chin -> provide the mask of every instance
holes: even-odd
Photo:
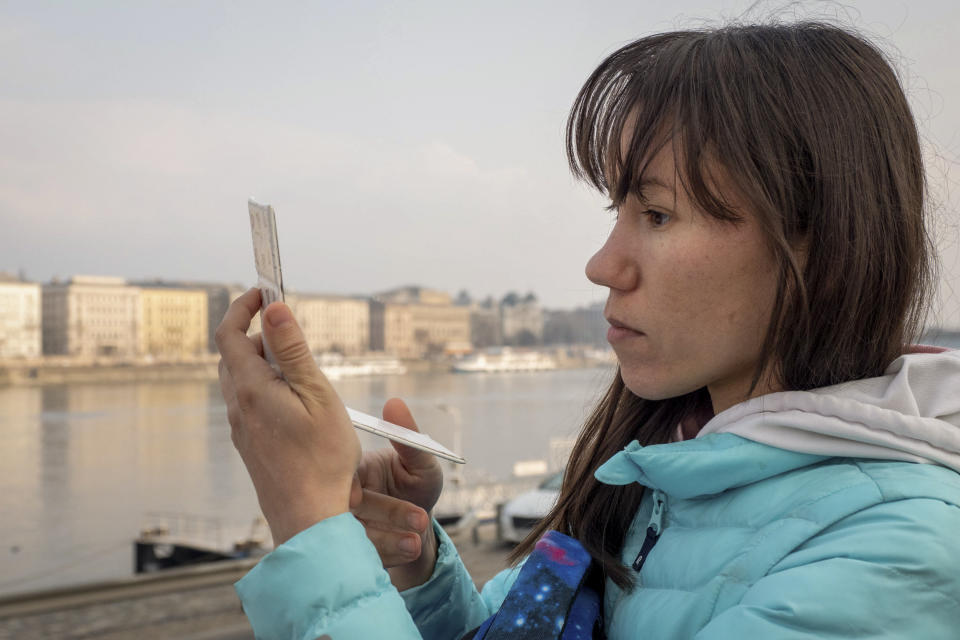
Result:
[[[702,385],[691,384],[686,385],[678,381],[664,381],[662,376],[649,375],[641,372],[624,369],[621,364],[621,377],[625,385],[634,395],[647,400],[658,401],[681,396],[699,389]]]

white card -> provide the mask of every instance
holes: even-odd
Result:
[[[268,205],[261,205],[250,199],[248,204],[256,267],[263,308],[275,301],[284,301],[284,293],[275,215],[273,208]],[[410,430],[359,411],[347,408],[350,419],[355,427],[374,434],[432,454],[457,463],[464,464],[465,459],[451,451],[425,434]],[[263,345],[266,358],[271,365],[276,366],[275,358],[264,340]]]
[[[461,464],[465,464],[465,459],[451,451],[425,434],[413,431],[348,407],[347,412],[354,426],[368,432],[432,454],[447,460]]]
[[[256,269],[258,276],[258,287],[261,293],[261,310],[276,301],[284,301],[284,297],[275,214],[272,206],[259,204],[249,198],[248,205]],[[261,334],[262,342],[266,358],[270,364],[276,367],[274,356]]]

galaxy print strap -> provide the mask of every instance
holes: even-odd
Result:
[[[583,587],[584,578],[591,563],[591,557],[577,540],[551,529],[540,539],[523,566],[517,579],[498,611],[475,631],[464,637],[476,640],[591,640],[599,613],[599,599],[596,593]]]

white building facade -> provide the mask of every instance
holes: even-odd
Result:
[[[137,356],[139,348],[138,334],[140,309],[139,288],[128,285],[123,278],[88,276],[76,276],[67,282],[44,284],[42,288],[42,321],[43,353],[49,355],[67,355],[77,357],[107,357],[130,358]]]
[[[0,360],[23,358],[35,358],[40,356],[42,352],[41,314],[41,288],[39,284],[10,279],[0,279]]]
[[[363,298],[301,294],[289,294],[287,301],[311,348],[315,353],[328,352],[337,352],[347,355],[355,355],[364,353],[369,350],[370,332],[370,310],[368,301]]]
[[[528,346],[541,343],[543,338],[544,319],[542,309],[537,299],[532,293],[522,298],[512,293],[506,296],[500,303],[501,331],[504,344]]]

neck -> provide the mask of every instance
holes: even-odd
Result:
[[[720,382],[708,386],[708,390],[711,400],[714,415],[719,413],[737,404],[753,398],[783,390],[781,385],[775,381],[768,369],[764,371],[755,387],[751,391],[754,371],[749,371],[746,376],[739,376],[735,380]]]

